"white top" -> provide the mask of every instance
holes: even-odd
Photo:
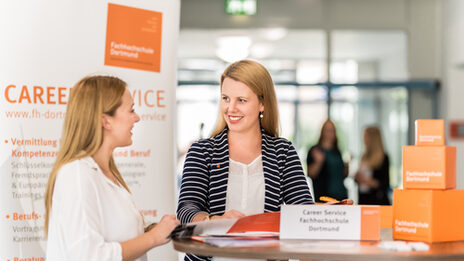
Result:
[[[264,213],[264,206],[265,190],[264,175],[262,161],[262,155],[260,155],[249,164],[244,164],[233,160],[229,157],[229,173],[227,189],[226,204],[226,211],[234,209],[239,211],[247,215],[262,213]],[[213,257],[213,261],[247,261],[250,259],[240,259],[217,257]],[[253,261],[258,261],[260,260],[253,259]]]
[[[360,174],[366,177],[372,177],[373,173],[372,169],[366,164],[365,163],[361,163],[361,165],[359,169]],[[367,193],[370,191],[370,187],[364,184],[359,184],[359,191],[362,193]]]
[[[96,163],[90,156],[64,165],[58,172],[54,189],[49,224],[47,250],[47,261],[88,260],[86,261],[122,260],[122,249],[120,243],[136,237],[144,232],[143,219],[130,193],[121,186],[116,185],[103,174]],[[137,261],[147,261],[147,256],[143,255]]]
[[[229,157],[229,173],[226,198],[226,211],[234,209],[239,211],[247,215],[262,213],[264,212],[264,206],[265,190],[264,175],[261,155],[260,155],[249,164],[244,164],[233,160]]]

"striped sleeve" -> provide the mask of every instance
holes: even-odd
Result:
[[[209,188],[209,177],[208,162],[210,158],[204,145],[199,142],[195,142],[190,148],[188,152],[184,163],[182,179],[178,203],[177,214],[178,219],[183,223],[191,222],[195,215],[200,212],[209,212],[208,192]]]
[[[189,254],[187,253],[184,258],[184,261],[207,261],[211,260],[211,257],[197,256],[198,255]]]
[[[283,199],[286,204],[314,204],[309,188],[307,181],[302,168],[300,160],[293,145],[290,143],[288,146],[286,153],[285,161],[282,173],[282,179]]]

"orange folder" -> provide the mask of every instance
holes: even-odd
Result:
[[[464,240],[464,208],[461,207],[464,201],[464,190],[405,190],[395,189],[393,196],[393,239],[418,241],[435,242],[453,241]]]
[[[227,234],[236,233],[259,232],[266,232],[279,233],[280,229],[280,212],[270,212],[268,213],[264,213],[247,216],[238,219],[233,225],[227,232]]]
[[[415,121],[415,144],[418,146],[445,146],[444,129],[444,119],[421,119]]]
[[[456,187],[456,147],[452,146],[403,146],[403,188],[408,189],[452,189]]]

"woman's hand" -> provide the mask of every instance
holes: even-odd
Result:
[[[320,163],[322,163],[325,159],[325,155],[323,151],[316,147],[316,148],[313,149],[311,155],[312,153],[312,156],[315,162]]]
[[[246,215],[241,212],[236,210],[228,210],[230,211],[226,211],[222,216],[216,216],[216,215],[211,217],[212,220],[219,219],[225,219],[236,218],[240,218],[245,216]]]
[[[317,147],[314,147],[310,152],[313,159],[312,163],[308,164],[308,168],[307,172],[309,177],[313,179],[317,178],[319,175],[325,159],[325,155],[323,151]]]
[[[358,184],[367,186],[368,187],[372,188],[376,188],[380,185],[379,184],[378,180],[375,179],[362,174],[361,172],[357,172],[355,176],[355,180]]]
[[[354,203],[355,202],[351,199],[345,199],[341,200],[339,204],[342,205],[353,205]]]
[[[355,183],[362,184],[363,179],[364,175],[359,171],[357,171],[354,177],[354,180],[357,182]]]
[[[154,241],[154,246],[158,246],[166,243],[170,241],[168,237],[170,234],[174,229],[180,223],[179,220],[177,220],[175,215],[166,215],[162,217],[161,221],[152,228],[146,233],[150,233],[153,237]]]

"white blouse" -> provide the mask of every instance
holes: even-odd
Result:
[[[229,158],[229,173],[226,198],[226,211],[234,209],[239,211],[247,215],[262,213],[264,212],[264,208],[265,188],[263,167],[261,154],[249,164],[244,164],[233,160]]]
[[[229,173],[227,189],[226,204],[226,211],[234,209],[239,211],[247,215],[262,213],[264,213],[264,206],[265,190],[264,175],[262,161],[262,155],[260,155],[249,164],[244,164],[233,160],[229,157]],[[213,261],[261,261],[259,260],[241,259],[217,257],[213,257]]]
[[[97,261],[110,260],[118,261],[122,259],[122,249],[120,243],[141,235],[144,231],[143,219],[130,193],[121,186],[116,185],[103,174],[96,163],[90,156],[64,165],[58,172],[54,189],[49,224],[47,250],[47,261],[80,260],[93,260]],[[137,261],[147,261],[147,256],[143,255]]]

